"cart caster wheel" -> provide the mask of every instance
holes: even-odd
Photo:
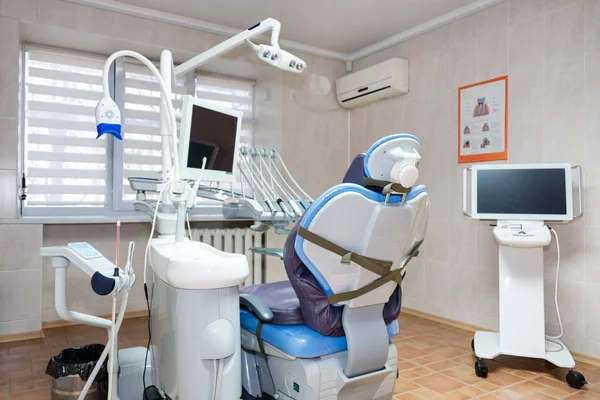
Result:
[[[587,383],[584,376],[580,372],[576,371],[570,370],[566,376],[566,380],[569,386],[575,389],[580,389]]]
[[[482,378],[486,378],[488,374],[488,367],[485,361],[481,360],[477,360],[475,363],[475,372],[477,376]]]
[[[473,351],[475,350],[474,339],[474,337],[471,341],[471,347]]]

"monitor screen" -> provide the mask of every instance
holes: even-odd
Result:
[[[234,166],[234,160],[236,153],[236,139],[238,123],[238,117],[220,112],[194,104],[192,110],[189,139],[189,145],[187,157],[187,168],[201,169],[204,156],[207,160],[205,169],[209,170],[222,171],[226,173],[232,173]]]
[[[478,170],[476,179],[477,189],[477,214],[483,214],[547,215],[567,215],[568,209],[566,188],[567,186],[565,168],[540,168],[538,169],[484,169]]]

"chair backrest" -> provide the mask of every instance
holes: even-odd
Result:
[[[426,186],[415,186],[406,197],[394,194],[388,198],[377,189],[366,188],[355,183],[344,183],[331,188],[320,196],[306,212],[300,223],[302,227],[353,253],[381,260],[392,262],[392,271],[400,268],[405,260],[414,248],[425,236],[427,226],[428,198]],[[310,271],[326,295],[345,293],[359,289],[381,277],[354,263],[344,263],[340,256],[309,241],[298,235],[295,240],[295,252]],[[390,172],[395,162],[385,154],[392,149],[399,147],[405,152],[419,151],[419,140],[411,135],[394,135],[385,138],[374,144],[364,156],[364,172],[366,177],[386,181],[390,181]],[[362,296],[338,303],[353,308],[386,303],[398,285],[392,281]]]

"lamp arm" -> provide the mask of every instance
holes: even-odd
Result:
[[[175,75],[177,76],[185,74],[198,68],[212,59],[221,55],[246,42],[246,40],[259,36],[272,29],[271,44],[274,47],[279,48],[278,40],[281,27],[281,23],[273,18],[268,18],[240,33],[228,39],[216,46],[198,55],[176,67],[175,68]]]
[[[176,123],[175,112],[167,90],[165,84],[159,71],[149,59],[136,52],[127,50],[124,50],[113,53],[105,62],[103,72],[103,90],[105,96],[109,96],[109,72],[111,64],[117,59],[121,57],[131,57],[136,59],[141,62],[150,70],[157,80],[164,100],[167,106],[170,121],[171,141],[172,142],[171,155],[173,160],[174,176],[174,180],[177,182],[180,176],[179,169],[179,160],[177,142],[177,127]]]

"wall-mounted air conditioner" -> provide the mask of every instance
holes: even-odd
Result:
[[[409,91],[409,68],[408,61],[400,58],[393,58],[384,62],[337,79],[336,84],[337,98],[340,105],[346,108],[353,108],[377,101],[385,98],[407,94]]]

